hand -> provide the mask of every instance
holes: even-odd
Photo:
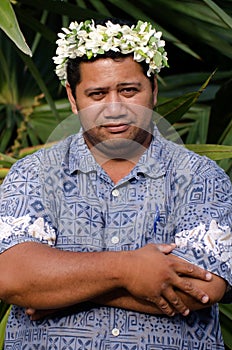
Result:
[[[178,294],[178,290],[186,294],[203,303],[209,302],[209,296],[202,289],[197,286],[196,280],[210,281],[212,277],[210,273],[171,254],[168,254],[168,249],[173,250],[170,246],[150,244],[135,251],[128,252],[131,257],[124,262],[123,280],[122,287],[135,297],[153,303],[165,314],[171,316],[175,313],[180,313],[185,316],[189,313],[189,309]]]
[[[87,302],[79,303],[60,308],[52,309],[36,309],[29,307],[25,309],[25,313],[29,316],[31,321],[37,321],[46,318],[57,317],[61,318],[74,313],[78,313],[82,311],[90,310],[93,306],[93,303],[90,301]]]
[[[29,316],[31,321],[37,321],[42,319],[46,317],[54,316],[59,310],[58,309],[44,310],[36,310],[31,308],[27,308],[25,311],[25,313]]]

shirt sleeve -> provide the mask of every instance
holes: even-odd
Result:
[[[43,175],[41,170],[44,166],[41,156],[42,152],[38,152],[19,161],[14,164],[11,169],[0,188],[0,253],[17,244],[30,241],[39,242],[53,246],[56,240],[56,234],[49,211],[47,210],[44,199],[43,190]]]
[[[56,239],[55,230],[46,222],[41,217],[34,220],[28,215],[16,218],[12,217],[0,217],[0,253],[9,248],[19,243],[31,241],[40,242],[53,246]]]
[[[203,157],[194,164],[198,164],[194,172],[189,172],[187,178],[186,185],[182,191],[180,187],[176,191],[176,196],[173,220],[175,222],[174,229],[174,240],[177,246],[173,253],[178,256],[203,268],[225,279],[228,284],[228,292],[224,299],[228,302],[232,302],[232,295],[231,291],[232,279],[232,190],[231,181],[224,171],[207,158]],[[181,180],[183,186],[183,175]]]
[[[218,225],[215,220],[212,220],[207,231],[205,224],[201,224],[191,230],[186,230],[179,232],[175,235],[176,251],[176,255],[177,255],[189,261],[197,263],[206,269],[224,278],[228,283],[227,291],[231,293],[232,277],[231,273],[232,259],[231,246],[232,248],[232,236],[230,228],[227,226]]]

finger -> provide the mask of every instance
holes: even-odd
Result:
[[[176,287],[185,293],[189,295],[198,301],[199,301],[204,304],[208,302],[209,301],[209,297],[207,293],[198,287],[194,284],[194,280],[192,281],[189,279],[184,277],[180,277],[180,278],[176,284]]]
[[[157,306],[155,307],[158,307],[162,313],[166,315],[171,317],[175,315],[175,311],[173,307],[162,297],[157,297],[153,299],[147,299],[147,301],[151,302]]]
[[[29,316],[33,315],[36,311],[36,310],[31,308],[27,308],[25,311],[25,313]]]
[[[176,293],[172,288],[167,288],[169,289],[166,289],[164,293],[163,292],[165,298],[169,303],[176,313],[179,313],[183,315],[183,316],[187,316],[188,315],[190,311],[188,307],[186,306],[182,300]]]
[[[176,268],[176,272],[181,275],[184,275],[189,276],[193,278],[195,278],[206,281],[210,281],[212,278],[212,274],[208,271],[201,268],[200,267],[185,261],[181,262],[179,259]]]

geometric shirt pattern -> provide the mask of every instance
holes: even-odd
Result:
[[[2,226],[8,227],[7,232],[0,234],[0,252],[25,241],[38,241],[42,244],[52,244],[55,248],[79,252],[135,250],[149,243],[168,243],[175,242],[175,236],[183,231],[190,230],[203,224],[207,231],[213,219],[222,227],[232,228],[232,196],[231,183],[227,175],[213,161],[189,151],[183,147],[164,139],[155,128],[152,142],[130,173],[115,185],[109,177],[95,161],[85,143],[81,132],[71,136],[48,149],[43,149],[17,162],[13,167],[0,188],[0,215]],[[13,305],[8,321],[5,338],[5,349],[50,350],[180,350],[223,350],[224,346],[220,330],[218,305],[192,312],[186,317],[179,315],[172,317],[161,315],[151,315],[123,309],[96,305],[89,302],[76,305],[53,317],[37,321],[31,321],[23,308]],[[221,251],[228,259],[220,259],[220,252],[215,255],[207,250],[203,238],[199,239],[197,248],[190,244],[176,248],[173,253],[220,276],[232,286],[231,257],[231,249],[222,244],[218,246]],[[41,237],[32,235],[29,226],[41,218],[55,235],[55,239],[51,241],[48,230],[42,230]],[[30,224],[18,225],[16,229],[9,218],[25,218],[29,218]],[[232,302],[232,296],[229,291],[224,298],[224,302]],[[231,242],[231,234],[227,231],[228,242]]]

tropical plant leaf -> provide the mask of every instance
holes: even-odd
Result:
[[[227,347],[226,349],[232,349],[232,335],[231,331],[232,315],[232,306],[230,305],[228,305],[220,304],[220,323],[222,331],[224,341]]]
[[[0,162],[6,162],[11,164],[11,165],[15,163],[16,161],[16,159],[8,155],[1,153],[0,154]]]
[[[211,0],[203,0],[204,3],[211,8],[220,19],[225,23],[228,28],[232,29],[232,20],[230,16],[224,11],[214,2]]]
[[[182,116],[187,112],[198,96],[198,92],[192,92],[194,93],[189,93],[184,95],[180,97],[171,99],[163,103],[158,105],[155,110],[161,115],[171,124],[173,124],[181,119]]]
[[[90,9],[85,9],[77,5],[72,4],[68,2],[61,1],[41,0],[37,0],[33,2],[30,1],[32,0],[20,0],[20,3],[31,6],[37,9],[42,10],[47,10],[51,12],[51,13],[55,13],[62,16],[67,16],[71,19],[75,19],[76,20],[85,18],[89,16],[91,18],[100,18],[104,17],[96,11],[94,11]]]
[[[4,316],[8,309],[9,309],[10,305],[9,305],[6,303],[2,301],[0,301],[0,323],[1,323]]]
[[[8,168],[1,168],[0,166],[0,185],[2,181],[4,179],[8,173],[10,169],[10,167]]]
[[[218,6],[216,9],[216,5],[212,1],[210,7],[208,3],[196,0],[175,0],[177,1],[169,0],[164,1],[162,0],[156,0],[156,8],[155,13],[157,17],[163,21],[169,22],[167,18],[171,18],[175,17],[175,22],[169,23],[174,30],[174,33],[177,26],[179,31],[181,31],[190,36],[196,42],[201,42],[212,47],[213,49],[218,51],[223,55],[228,56],[230,59],[232,56],[232,47],[231,49],[232,34],[230,30],[231,17],[222,10],[220,12]],[[198,48],[194,51],[198,53]]]
[[[56,107],[53,99],[37,67],[31,58],[27,56],[20,52],[19,53],[19,54],[22,59],[25,63],[41,90],[44,94],[47,101],[54,115],[58,122],[60,121],[59,115],[56,109]]]
[[[232,312],[231,314],[232,309],[232,305],[222,304],[219,305],[220,310],[226,317],[232,321]]]
[[[187,16],[201,21],[213,25],[220,27],[225,27],[230,28],[230,24],[231,20],[230,16],[225,13],[220,7],[216,5],[216,3],[210,0],[209,1],[205,0],[201,1],[194,0],[188,1],[178,0],[174,2],[171,0],[166,0],[165,2],[168,7],[173,9],[173,11],[178,12],[183,16]]]
[[[209,83],[209,82],[214,74],[214,71],[207,79],[203,84],[198,91],[186,94],[182,96],[175,98],[174,98],[163,103],[158,105],[156,108],[156,112],[157,112],[161,115],[166,118],[169,123],[173,124],[178,121],[180,120],[180,119],[189,109],[197,100],[201,94],[205,89]]]
[[[32,56],[32,53],[28,45],[27,45],[23,35],[19,27],[19,25],[13,9],[9,0],[1,0],[0,7],[1,11],[0,22],[0,27],[8,36],[15,44],[17,47],[27,55]]]
[[[232,160],[232,146],[219,145],[201,144],[186,144],[185,146],[189,149],[201,155],[204,155],[214,160],[218,160],[231,158]]]
[[[34,31],[35,33],[39,33],[47,40],[54,43],[56,39],[56,33],[50,29],[43,22],[43,20],[38,20],[37,18],[31,17],[30,12],[30,11],[26,9],[22,10],[20,8],[16,8],[16,12],[17,16],[22,23],[24,23]],[[42,17],[47,13],[47,11],[43,11],[45,12],[42,15]]]
[[[30,127],[34,133],[38,135],[40,142],[46,143],[54,129],[64,120],[69,117],[72,113],[68,99],[63,99],[55,102],[56,109],[59,114],[59,123],[51,114],[50,106],[47,104],[43,104],[35,108],[33,112],[30,116],[30,122],[29,120]],[[78,127],[79,129],[79,121],[77,117],[76,118]],[[75,131],[73,128],[73,134]],[[43,126],[46,125],[46,128]]]
[[[232,115],[231,100],[232,82],[232,78],[225,83],[221,87],[217,93],[213,102],[211,110],[209,127],[208,136],[208,143],[223,143],[228,145],[232,144]]]
[[[3,349],[4,341],[5,330],[8,318],[10,312],[11,306],[5,303],[1,302],[0,303],[0,349]]]
[[[90,0],[91,3],[98,13],[100,13],[105,16],[108,17],[112,16],[111,15],[110,11],[108,10],[103,1],[97,0]]]
[[[181,120],[173,125],[174,127],[181,136],[185,136],[184,139],[184,143],[189,144],[205,144],[207,139],[210,107],[206,105],[198,103],[199,104],[194,104],[184,116]]]

